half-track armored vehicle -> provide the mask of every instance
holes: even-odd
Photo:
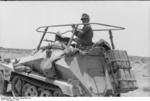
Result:
[[[122,30],[126,28],[109,25],[98,23],[88,23],[92,26],[102,26],[106,28],[93,29],[93,32],[101,33],[99,31],[103,31],[107,32],[110,37],[110,44],[102,39],[90,46],[81,46],[79,41],[78,43],[74,35],[77,28],[84,24],[77,24],[55,25],[49,26],[42,26],[36,29],[37,32],[42,32],[43,34],[39,43],[37,47],[32,54],[27,57],[22,57],[14,66],[14,70],[11,74],[11,80],[12,91],[14,96],[120,96],[121,93],[126,93],[133,90],[137,89],[136,81],[132,72],[131,71],[131,67],[127,53],[125,50],[116,50],[113,41],[112,31],[117,30]],[[61,27],[62,28],[66,29],[67,26],[72,29],[62,32],[58,32]],[[53,40],[48,39],[46,35],[53,35]],[[58,31],[50,30],[56,28]],[[68,33],[70,33],[70,38],[69,35],[65,36]],[[45,46],[43,43],[44,41],[46,44]]]

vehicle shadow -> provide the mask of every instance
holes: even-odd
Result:
[[[3,94],[3,96],[8,97],[13,97],[12,92],[5,92],[7,93]]]

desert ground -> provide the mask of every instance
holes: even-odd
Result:
[[[134,91],[132,91],[128,93],[121,94],[121,96],[128,97],[149,97],[150,95],[150,57],[145,57],[133,56],[129,56],[130,62],[132,67],[131,71],[132,70],[134,74],[137,81],[138,87],[138,89]],[[10,58],[10,59],[22,57],[26,56],[32,52],[32,50],[26,49],[18,49],[6,48],[0,47],[0,55],[2,59],[5,59]],[[1,96],[12,96],[11,93],[9,93],[5,95],[0,95]]]
[[[137,81],[138,87],[138,89],[132,92],[126,93],[127,94],[122,94],[122,96],[138,97],[149,97],[150,95],[150,58],[148,57],[142,57],[134,56],[130,56],[130,61],[132,68],[132,70],[134,74]]]

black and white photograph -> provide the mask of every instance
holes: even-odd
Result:
[[[51,97],[126,97],[150,97],[150,1],[0,1],[0,95],[2,101],[4,101],[5,97],[25,97],[29,98],[36,97],[42,97],[46,98]]]

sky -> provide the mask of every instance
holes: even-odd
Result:
[[[127,50],[129,55],[138,56],[143,56],[150,57],[150,2],[148,1],[145,2],[141,1],[47,1],[41,2],[43,1],[31,2],[21,2],[17,1],[13,2],[8,2],[10,1],[5,2],[1,1],[0,4],[0,46],[5,47],[14,48],[18,48],[31,49],[36,48],[40,40],[42,34],[35,31],[39,26],[52,25],[75,23],[81,23],[81,20],[80,20],[82,13],[87,13],[90,17],[90,22],[104,23],[107,24],[124,27],[127,29],[118,31],[113,31],[114,41],[115,47],[116,49]],[[94,36],[93,41],[95,42],[102,38],[109,42],[110,42],[107,32],[94,32]]]

